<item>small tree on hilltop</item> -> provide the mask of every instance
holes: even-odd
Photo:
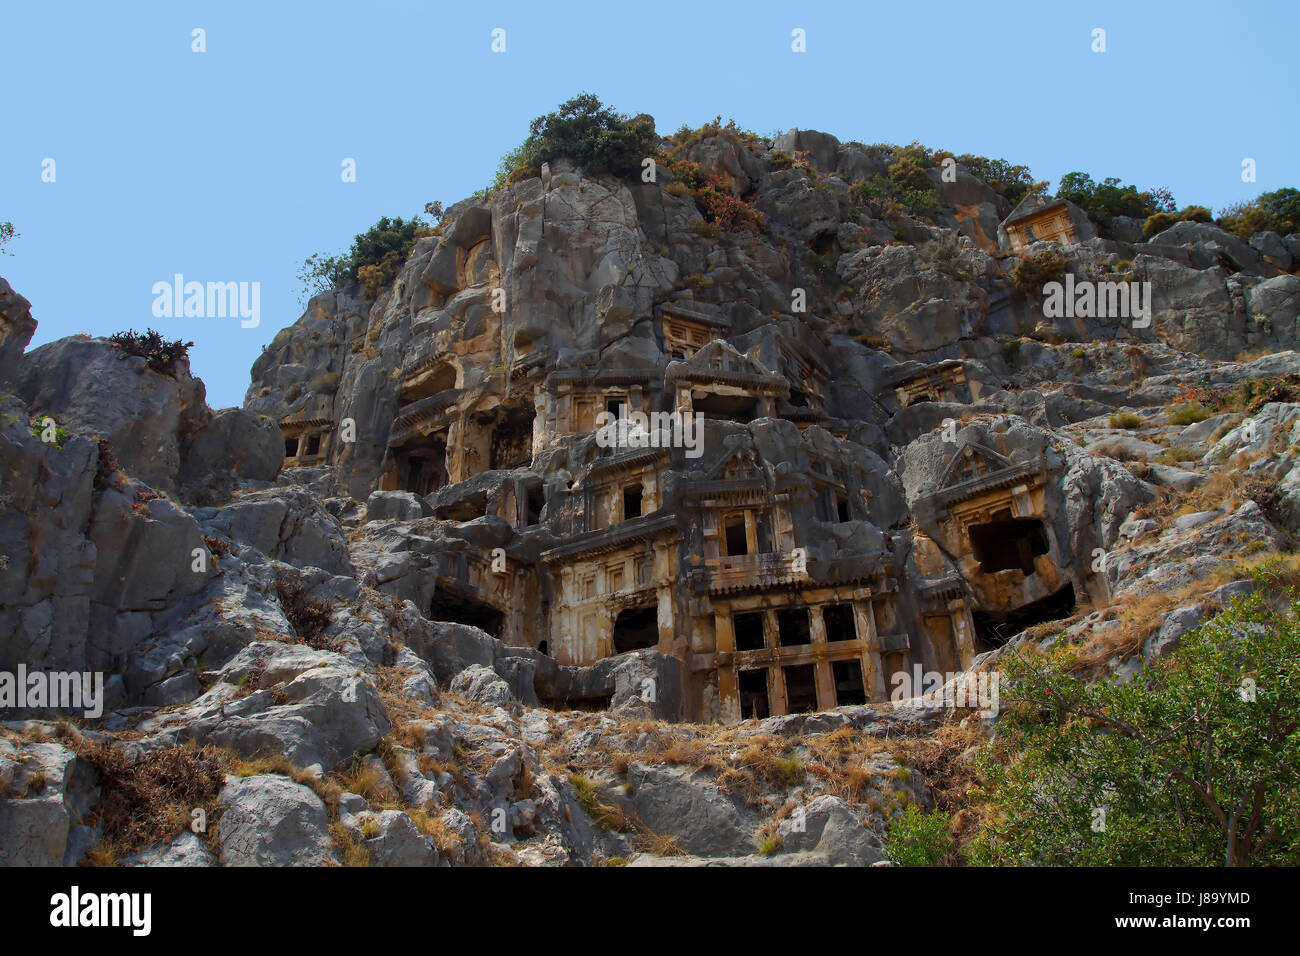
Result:
[[[646,118],[629,118],[604,105],[592,93],[583,93],[562,104],[558,110],[533,119],[526,142],[502,158],[493,188],[539,175],[542,163],[563,157],[571,160],[589,174],[610,173],[621,177],[639,170],[642,159],[655,153],[659,143],[653,124]]]

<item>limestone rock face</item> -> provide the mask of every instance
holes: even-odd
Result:
[[[232,477],[267,482],[275,480],[283,461],[284,445],[279,429],[269,419],[261,422],[243,409],[224,409],[215,414],[183,443],[181,450],[182,465],[178,477],[180,483],[188,488],[212,491],[229,483]]]
[[[0,742],[0,780],[7,778],[0,792],[0,866],[76,866],[94,842],[95,834],[88,822],[89,814],[100,798],[99,778],[94,769],[67,747],[52,743],[34,743],[16,747],[6,740]]]
[[[372,683],[363,677],[339,654],[268,642],[249,643],[214,676],[215,682],[208,691],[181,709],[160,713],[140,726],[171,746],[190,740],[223,745],[248,758],[267,751],[283,754],[297,765],[332,768],[353,754],[374,748],[390,728],[390,721]]]
[[[590,174],[569,162],[450,207],[435,233],[418,239],[391,283],[375,292],[348,282],[315,297],[255,361],[243,408],[212,411],[187,367],[163,376],[99,338],[73,337],[23,352],[35,327],[29,304],[0,279],[0,666],[103,675],[102,711],[79,737],[55,722],[72,708],[49,702],[17,708],[0,727],[0,862],[77,864],[103,835],[88,821],[107,806],[86,741],[138,755],[213,743],[226,752],[217,844],[184,832],[123,855],[130,865],[600,865],[874,865],[887,858],[890,817],[908,802],[952,812],[951,795],[884,752],[951,725],[988,735],[999,717],[899,690],[918,669],[952,690],[1026,643],[1104,644],[1122,615],[1172,598],[1158,620],[1137,622],[1091,676],[1130,680],[1239,592],[1242,561],[1290,554],[1300,517],[1300,237],[1261,233],[1246,242],[1210,224],[1181,222],[1144,242],[1138,220],[1092,224],[1079,208],[1034,195],[1013,203],[965,166],[924,169],[925,199],[908,207],[883,194],[896,153],[797,128],[771,142],[708,126],[657,167],[654,181]],[[1058,255],[1073,286],[1141,295],[1145,311],[1053,313],[1016,270],[1038,253]],[[327,780],[330,805],[259,758]],[[1062,228],[1052,242],[1015,227],[1026,215]]]
[[[59,425],[73,432],[107,439],[126,472],[162,490],[173,490],[180,467],[180,437],[198,425],[207,414],[203,386],[182,369],[175,378],[152,371],[143,358],[126,355],[105,340],[69,338],[42,346],[23,356],[19,393],[35,413],[52,416]]]
[[[11,388],[17,376],[21,357],[35,330],[37,324],[30,311],[30,303],[14,291],[6,280],[0,277],[0,385]]]

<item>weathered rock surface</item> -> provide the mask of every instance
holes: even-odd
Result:
[[[334,855],[328,832],[328,818],[324,804],[311,789],[278,774],[229,779],[218,798],[223,809],[219,834],[221,864],[228,866],[318,866],[334,862]]]
[[[1072,241],[1015,245],[1008,225],[1051,204],[1034,195],[1013,205],[962,165],[953,181],[928,168],[935,208],[901,210],[861,188],[889,171],[892,152],[798,129],[767,143],[711,129],[682,151],[718,189],[765,219],[756,232],[709,220],[675,165],[651,183],[586,174],[570,162],[449,208],[439,233],[418,239],[394,280],[368,300],[353,283],[316,296],[255,362],[244,408],[212,411],[185,364],[163,376],[99,338],[72,337],[25,352],[35,326],[28,303],[0,279],[0,667],[104,674],[103,716],[85,717],[114,746],[156,751],[196,743],[222,746],[232,769],[219,797],[218,850],[189,832],[124,856],[129,865],[327,865],[364,855],[375,865],[873,865],[883,860],[891,815],[936,801],[925,779],[878,751],[878,742],[921,739],[965,715],[934,701],[888,706],[891,680],[917,666],[955,681],[1030,640],[1084,642],[1116,630],[1115,608],[1170,593],[1178,600],[1097,671],[1124,680],[1165,656],[1241,588],[1239,561],[1292,553],[1300,522],[1300,236],[1236,237],[1209,223],[1180,222],[1145,241],[1137,219],[1097,226],[1066,203]],[[0,863],[75,865],[97,841],[101,785],[73,741],[18,723],[0,725]],[[1124,315],[1046,316],[1040,296],[1017,288],[1014,271],[1027,255],[1057,251],[1079,282],[1150,283],[1150,325]],[[698,446],[647,419],[634,448],[607,448],[594,433],[595,416],[699,411]],[[851,783],[806,771],[836,734],[862,750]],[[328,808],[312,789],[252,763],[259,756],[286,760],[348,791]],[[4,717],[68,717],[68,707],[32,706]]]

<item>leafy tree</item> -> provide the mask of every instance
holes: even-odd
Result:
[[[1257,200],[1258,204],[1273,217],[1280,233],[1284,235],[1300,232],[1300,190],[1292,187],[1286,187],[1275,191],[1263,193]]]
[[[971,852],[975,862],[1062,865],[1295,865],[1300,857],[1300,601],[1292,589],[1280,593],[1263,590],[1239,599],[1184,639],[1175,655],[1147,666],[1129,682],[1084,681],[1072,674],[1071,648],[1059,648],[1044,660],[1010,657],[1002,671],[1003,735],[981,763],[993,812]]]
[[[346,255],[329,256],[316,253],[305,259],[297,277],[303,285],[299,295],[299,304],[305,306],[307,301],[316,295],[334,288],[348,278],[350,270]]]
[[[1067,200],[1083,208],[1090,202],[1096,190],[1096,184],[1088,173],[1077,171],[1065,173],[1060,180],[1055,198]]]
[[[1076,171],[1065,174],[1059,184],[1055,198],[1068,200],[1081,208],[1097,224],[1106,228],[1114,217],[1121,216],[1145,219],[1158,212],[1169,212],[1175,208],[1172,194],[1162,186],[1152,191],[1140,191],[1133,185],[1124,185],[1117,177],[1108,177],[1098,184],[1086,173]]]
[[[956,157],[956,161],[964,165],[978,178],[995,191],[1002,194],[1013,206],[1030,192],[1045,190],[1047,183],[1035,181],[1029,168],[1022,165],[1013,165],[1003,158],[991,159],[981,156],[968,154]]]
[[[299,298],[302,305],[313,296],[351,280],[361,282],[364,296],[373,299],[382,287],[392,281],[409,255],[417,239],[435,232],[425,220],[416,216],[409,219],[383,217],[365,232],[356,236],[349,251],[336,257],[314,254],[305,260],[298,276],[303,285]],[[426,203],[426,210],[437,223],[442,219],[443,210],[441,202]]]
[[[1256,232],[1273,231],[1283,236],[1300,231],[1300,191],[1289,186],[1275,191],[1263,193],[1252,202],[1233,204],[1221,211],[1218,225],[1242,239],[1249,240]]]
[[[643,159],[655,153],[659,144],[652,121],[645,117],[629,118],[602,104],[598,97],[590,93],[583,93],[564,103],[555,111],[536,118],[532,121],[528,138],[501,160],[493,188],[540,174],[541,164],[562,157],[569,158],[589,174],[609,173],[621,176],[637,172]]]
[[[933,190],[933,185],[924,171],[932,165],[928,150],[919,144],[914,143],[898,150],[888,169],[888,176],[900,189]]]
[[[8,255],[14,254],[4,249],[4,246],[12,240],[19,237],[21,234],[15,232],[12,222],[8,221],[0,222],[0,253]]]

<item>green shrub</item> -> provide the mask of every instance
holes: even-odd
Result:
[[[894,816],[890,821],[885,846],[885,855],[896,866],[936,866],[941,864],[952,850],[953,841],[949,831],[949,819],[943,812],[936,810],[925,814],[914,804],[909,804],[903,812]]]
[[[1055,250],[1047,249],[1020,261],[1013,271],[1013,280],[1017,289],[1025,295],[1033,297],[1041,295],[1044,286],[1050,282],[1063,282],[1068,265],[1067,260]]]
[[[950,237],[928,242],[918,247],[918,252],[924,261],[940,272],[956,278],[965,278],[969,275],[963,267],[962,258],[962,247],[956,238]]]
[[[772,760],[774,766],[787,787],[797,786],[805,777],[806,769],[802,761],[795,757],[776,757]]]
[[[1188,448],[1170,447],[1163,452],[1155,459],[1156,463],[1175,466],[1181,463],[1198,460],[1202,457],[1200,453]]]
[[[734,119],[729,119],[724,126],[721,116],[717,115],[714,120],[693,129],[684,123],[669,139],[674,154],[681,154],[706,137],[722,134],[728,134],[752,149],[769,149],[775,137],[762,137],[752,131],[738,126]]]
[[[991,810],[971,852],[979,864],[1098,866],[1294,865],[1300,857],[1300,787],[1296,786],[1300,749],[1300,602],[1293,588],[1283,586],[1284,571],[1267,564],[1255,574],[1263,585],[1184,637],[1168,658],[1147,664],[1132,681],[1086,681],[1074,675],[1073,649],[1060,644],[1047,659],[1018,654],[1002,658],[1003,711],[997,748],[986,748],[978,764]]]
[[[305,260],[298,276],[303,285],[299,296],[301,304],[315,295],[332,289],[349,280],[360,281],[365,298],[374,299],[382,288],[393,280],[410,254],[417,239],[434,234],[435,228],[418,216],[408,219],[383,217],[364,233],[356,235],[349,251],[340,256],[325,256],[314,254]],[[438,220],[442,217],[441,203],[428,203],[425,208]]]
[[[71,435],[69,431],[61,426],[50,416],[40,413],[36,413],[29,422],[29,430],[34,438],[43,441],[46,428],[45,422],[47,418],[54,422],[54,440],[48,443],[54,445],[57,449],[62,450],[65,442]]]
[[[851,189],[852,198],[860,204],[875,200],[886,207],[882,214],[886,220],[896,218],[902,210],[890,207],[890,201],[912,213],[925,215],[939,209],[938,195],[924,170],[933,165],[933,155],[924,146],[914,143],[908,146],[895,149],[887,174],[877,174],[868,181],[856,184]]]
[[[1190,206],[1176,213],[1170,212],[1159,212],[1148,217],[1143,227],[1143,236],[1148,239],[1167,229],[1179,221],[1211,222],[1212,218],[1209,210],[1202,206]]]
[[[1119,411],[1110,415],[1108,421],[1110,427],[1116,429],[1134,429],[1142,426],[1143,422],[1142,418],[1134,413],[1126,411]]]
[[[629,829],[630,823],[621,810],[603,800],[599,785],[589,777],[578,773],[570,773],[567,779],[574,788],[577,799],[592,820],[600,829],[620,831]]]
[[[1144,223],[1142,231],[1144,238],[1150,238],[1169,228],[1177,222],[1180,221],[1176,214],[1161,212],[1149,216]]]
[[[119,358],[124,358],[129,355],[143,357],[149,368],[156,372],[175,378],[180,363],[188,358],[188,350],[195,343],[178,340],[167,341],[155,330],[148,328],[142,333],[137,333],[133,329],[111,335],[110,342],[120,351]]]
[[[1166,408],[1166,418],[1167,424],[1184,426],[1203,421],[1213,414],[1212,410],[1195,401],[1190,401],[1178,404],[1172,404]]]
[[[933,187],[925,171],[932,164],[926,149],[918,144],[914,143],[900,149],[896,154],[888,169],[888,178],[901,190],[933,191]]]

